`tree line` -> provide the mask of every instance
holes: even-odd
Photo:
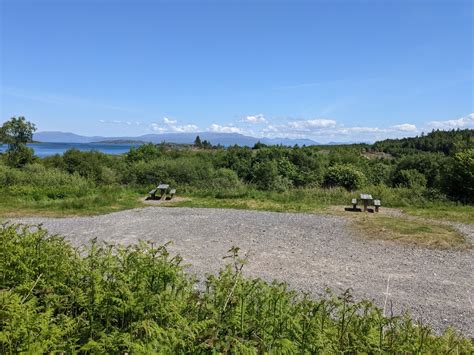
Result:
[[[330,188],[339,187],[352,191],[373,186],[383,186],[389,188],[407,188],[430,199],[449,199],[466,203],[474,203],[474,130],[435,131],[419,137],[380,141],[373,144],[361,144],[330,146],[268,146],[259,142],[252,147],[217,147],[197,137],[193,147],[171,147],[165,144],[144,144],[131,150],[122,156],[112,156],[97,152],[85,152],[70,150],[61,155],[52,156],[41,159],[35,158],[31,149],[25,146],[31,140],[35,126],[21,117],[6,122],[0,130],[3,141],[9,144],[7,152],[2,156],[3,166],[0,170],[0,179],[7,180],[7,168],[20,169],[34,164],[39,169],[45,169],[53,173],[64,173],[82,178],[93,184],[100,185],[151,186],[161,181],[166,181],[181,188],[210,189],[217,191],[241,191],[250,187],[258,190],[283,192],[292,189]]]

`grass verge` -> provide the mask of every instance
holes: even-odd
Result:
[[[358,196],[358,192],[352,194],[344,190],[336,189],[312,189],[308,190],[293,190],[281,193],[273,192],[251,191],[242,195],[211,194],[203,192],[188,193],[189,200],[172,204],[176,207],[236,208],[240,209],[259,210],[281,212],[331,213],[334,206],[342,206],[346,203],[349,208],[351,198]],[[382,199],[382,210],[386,207],[400,208],[405,214],[429,219],[474,224],[474,206],[468,205],[461,205],[448,202],[411,204],[407,203],[398,203],[394,197],[391,201]]]
[[[435,206],[421,207],[409,207],[403,208],[404,212],[410,215],[437,220],[442,220],[462,223],[467,224],[474,224],[474,206],[468,205],[433,205]]]
[[[367,214],[353,216],[353,226],[358,229],[363,236],[370,239],[386,240],[410,244],[424,247],[445,249],[452,248],[468,248],[469,244],[463,236],[455,230],[452,226],[419,219],[414,220],[401,217]]]
[[[79,195],[65,196],[61,198],[51,198],[41,195],[38,197],[34,195],[24,194],[12,194],[1,190],[2,197],[0,200],[0,216],[5,217],[10,217],[34,215],[62,217],[76,215],[94,215],[107,213],[144,206],[139,199],[141,195],[139,192],[129,189],[118,187],[113,188],[100,188],[90,189]]]

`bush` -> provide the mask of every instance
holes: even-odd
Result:
[[[415,169],[409,169],[407,170],[400,170],[395,172],[392,181],[395,186],[411,188],[422,188],[426,187],[427,183],[426,177]]]
[[[225,189],[232,189],[239,188],[242,184],[236,173],[232,170],[224,168],[222,168],[215,171],[212,176],[210,182],[210,188],[220,190]]]
[[[5,154],[6,163],[12,167],[22,167],[33,162],[35,158],[33,150],[25,145],[21,144],[9,148]]]
[[[135,162],[142,161],[149,162],[155,160],[163,156],[164,150],[164,146],[162,145],[159,146],[151,143],[147,143],[149,144],[144,144],[138,147],[132,147],[129,152],[126,156],[127,162]]]
[[[292,187],[292,181],[287,177],[285,177],[279,174],[279,167],[277,161],[273,160],[270,160],[259,163],[256,163],[253,167],[253,177],[252,181],[258,188],[262,190],[283,192],[287,190]]]
[[[324,183],[327,187],[331,187],[340,186],[352,191],[360,188],[364,186],[366,182],[366,178],[364,174],[352,165],[334,165],[336,166],[329,167],[324,177]]]
[[[474,203],[474,148],[455,154],[448,181],[445,181],[445,190],[453,197],[468,203]]]
[[[175,184],[193,186],[200,185],[205,188],[210,182],[213,174],[213,168],[211,164],[205,160],[195,159],[178,158],[176,159],[162,159],[149,162],[142,161],[129,165],[128,172],[123,178],[124,182],[129,183],[135,183],[141,185],[150,186],[158,184],[160,182],[164,182],[175,185]]]
[[[229,256],[234,262],[217,275],[208,276],[203,291],[197,291],[196,282],[185,275],[179,257],[171,257],[165,247],[150,243],[124,247],[97,244],[94,240],[85,252],[76,251],[59,236],[48,236],[44,230],[13,225],[1,225],[0,230],[0,338],[0,353],[13,353],[87,352],[96,353],[300,353],[402,353],[438,353],[454,349],[461,354],[474,351],[472,342],[449,330],[442,336],[434,336],[426,325],[414,325],[409,317],[384,317],[381,310],[368,301],[355,302],[348,291],[337,297],[331,294],[317,300],[289,290],[286,284],[242,277],[243,262],[238,255],[238,248],[231,248]]]

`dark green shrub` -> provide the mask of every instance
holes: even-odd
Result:
[[[31,163],[35,160],[33,149],[30,148],[25,145],[21,144],[16,146],[15,146],[8,149],[5,155],[6,161],[7,164],[12,167],[21,167]]]
[[[411,188],[422,188],[426,187],[427,183],[426,177],[415,169],[410,169],[406,170],[399,170],[395,172],[392,178],[393,184],[396,186]]]
[[[325,186],[330,187],[334,187],[338,186],[343,187],[349,190],[355,190],[360,188],[364,186],[366,182],[366,178],[364,174],[352,165],[336,165],[328,168],[324,177],[324,182]]]
[[[449,176],[448,176],[444,182],[444,190],[453,197],[462,201],[469,203],[474,203],[474,148],[472,148],[455,154]]]
[[[288,177],[284,177],[279,174],[278,165],[277,161],[273,160],[269,160],[261,163],[256,163],[253,167],[253,182],[258,188],[262,190],[273,191],[278,191],[282,192],[288,190],[292,186],[292,182]]]
[[[231,189],[239,188],[242,184],[236,173],[233,170],[222,168],[215,171],[209,182],[209,187],[213,187],[211,188],[220,190]]]
[[[128,162],[134,162],[143,161],[147,162],[158,159],[164,155],[165,149],[164,145],[156,145],[151,143],[147,143],[142,145],[138,147],[132,147],[125,157]]]

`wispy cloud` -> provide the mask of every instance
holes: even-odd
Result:
[[[405,123],[388,127],[354,126],[347,126],[332,119],[322,118],[306,119],[293,120],[289,119],[285,123],[275,124],[270,123],[260,131],[261,136],[273,138],[279,137],[284,138],[308,138],[320,141],[337,140],[345,141],[352,140],[368,141],[392,137],[392,138],[409,135],[414,135],[418,130],[415,124]]]
[[[327,119],[311,119],[309,120],[301,120],[289,122],[288,127],[295,130],[302,131],[310,131],[316,129],[324,128],[333,127],[337,124],[335,120]]]
[[[379,77],[371,77],[357,78],[354,77],[350,78],[345,78],[330,80],[313,81],[309,82],[298,83],[279,86],[272,89],[277,90],[282,90],[301,89],[314,87],[318,87],[334,85],[362,84],[363,83],[372,82],[383,78]]]
[[[149,124],[149,129],[155,132],[162,133],[186,133],[195,132],[199,131],[199,127],[194,124],[179,124],[178,120],[167,117],[164,117],[160,123],[156,122]]]
[[[405,124],[400,124],[391,126],[392,129],[403,132],[413,132],[417,131],[417,129],[416,125],[407,123],[403,123]]]
[[[243,117],[242,117],[240,121],[244,123],[256,124],[260,123],[264,123],[267,121],[263,114],[258,114],[256,115],[250,115]]]
[[[142,123],[138,121],[132,121],[114,120],[105,120],[101,119],[100,118],[99,123],[104,124],[112,124],[119,125],[134,126],[132,125],[138,126],[142,125]]]
[[[20,98],[22,99],[55,105],[79,106],[84,107],[92,107],[105,109],[114,111],[118,111],[136,114],[141,113],[140,111],[132,108],[124,107],[108,103],[103,101],[95,100],[88,98],[71,95],[48,93],[37,93],[15,88],[2,88],[1,94],[3,95]]]
[[[441,121],[430,121],[427,126],[433,128],[438,129],[444,129],[467,128],[474,128],[474,113],[471,113],[463,117],[456,119]]]
[[[215,124],[215,123],[210,125],[207,129],[207,131],[211,132],[222,133],[238,133],[243,134],[245,133],[244,129],[231,125],[223,125]]]

